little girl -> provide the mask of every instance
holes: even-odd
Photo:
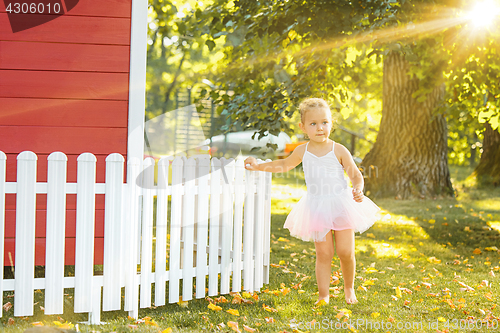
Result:
[[[314,241],[316,250],[316,274],[319,298],[316,304],[323,302],[328,303],[331,268],[331,263],[335,249],[339,258],[344,281],[345,299],[348,304],[357,303],[354,287],[355,264],[354,231],[363,232],[372,226],[376,219],[376,214],[380,209],[369,199],[363,196],[364,179],[362,175],[355,164],[350,153],[344,146],[328,139],[332,128],[332,117],[328,104],[321,98],[308,98],[300,104],[301,120],[299,127],[309,138],[309,142],[299,146],[285,159],[259,164],[254,157],[248,157],[245,161],[246,169],[273,172],[287,172],[302,162],[307,188],[307,193],[290,212],[283,227],[289,229],[291,235],[306,241]],[[345,169],[353,185],[352,189],[348,187],[344,174]]]

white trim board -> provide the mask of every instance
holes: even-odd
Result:
[[[130,63],[129,86],[129,104],[128,127],[127,160],[135,157],[142,162],[144,153],[144,124],[146,96],[146,66],[147,54],[148,0],[132,0],[131,28]]]

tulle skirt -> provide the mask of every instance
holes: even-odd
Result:
[[[284,228],[289,229],[291,235],[306,241],[324,241],[326,234],[332,230],[340,230],[353,229],[357,232],[362,233],[371,227],[379,217],[380,208],[376,205],[368,198],[364,197],[362,202],[358,203],[354,201],[352,193],[352,188],[348,187],[337,194],[330,196],[315,196],[308,194],[304,195],[291,211],[285,221]]]

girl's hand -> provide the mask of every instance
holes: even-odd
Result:
[[[257,160],[253,157],[249,157],[244,161],[245,167],[245,169],[253,171],[258,171],[258,165]]]
[[[353,189],[352,191],[353,195],[353,199],[357,202],[359,203],[363,201],[364,196],[362,191],[361,190]]]

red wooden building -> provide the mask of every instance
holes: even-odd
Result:
[[[93,153],[97,158],[97,182],[104,182],[105,173],[104,166],[106,156],[111,153],[121,153],[126,158],[143,156],[143,138],[145,94],[147,30],[147,0],[65,0],[59,1],[23,1],[27,3],[42,3],[46,6],[61,4],[59,15],[35,12],[23,14],[23,6],[17,14],[14,7],[8,7],[9,1],[0,1],[0,148],[7,156],[7,182],[16,182],[16,158],[19,153],[28,150],[38,154],[37,182],[44,182],[47,178],[47,156],[54,151],[61,151],[68,156],[68,182],[77,182],[76,167],[78,155],[85,152]],[[6,194],[5,235],[5,265],[13,264],[15,258],[14,249],[16,207],[15,194]],[[46,195],[37,194],[35,265],[43,265],[45,258],[45,245]],[[66,236],[66,264],[74,264],[76,205],[76,195],[67,195]],[[96,204],[96,242],[102,249],[104,229],[104,196],[98,194]],[[102,264],[102,251],[96,250],[95,255],[95,264]]]

